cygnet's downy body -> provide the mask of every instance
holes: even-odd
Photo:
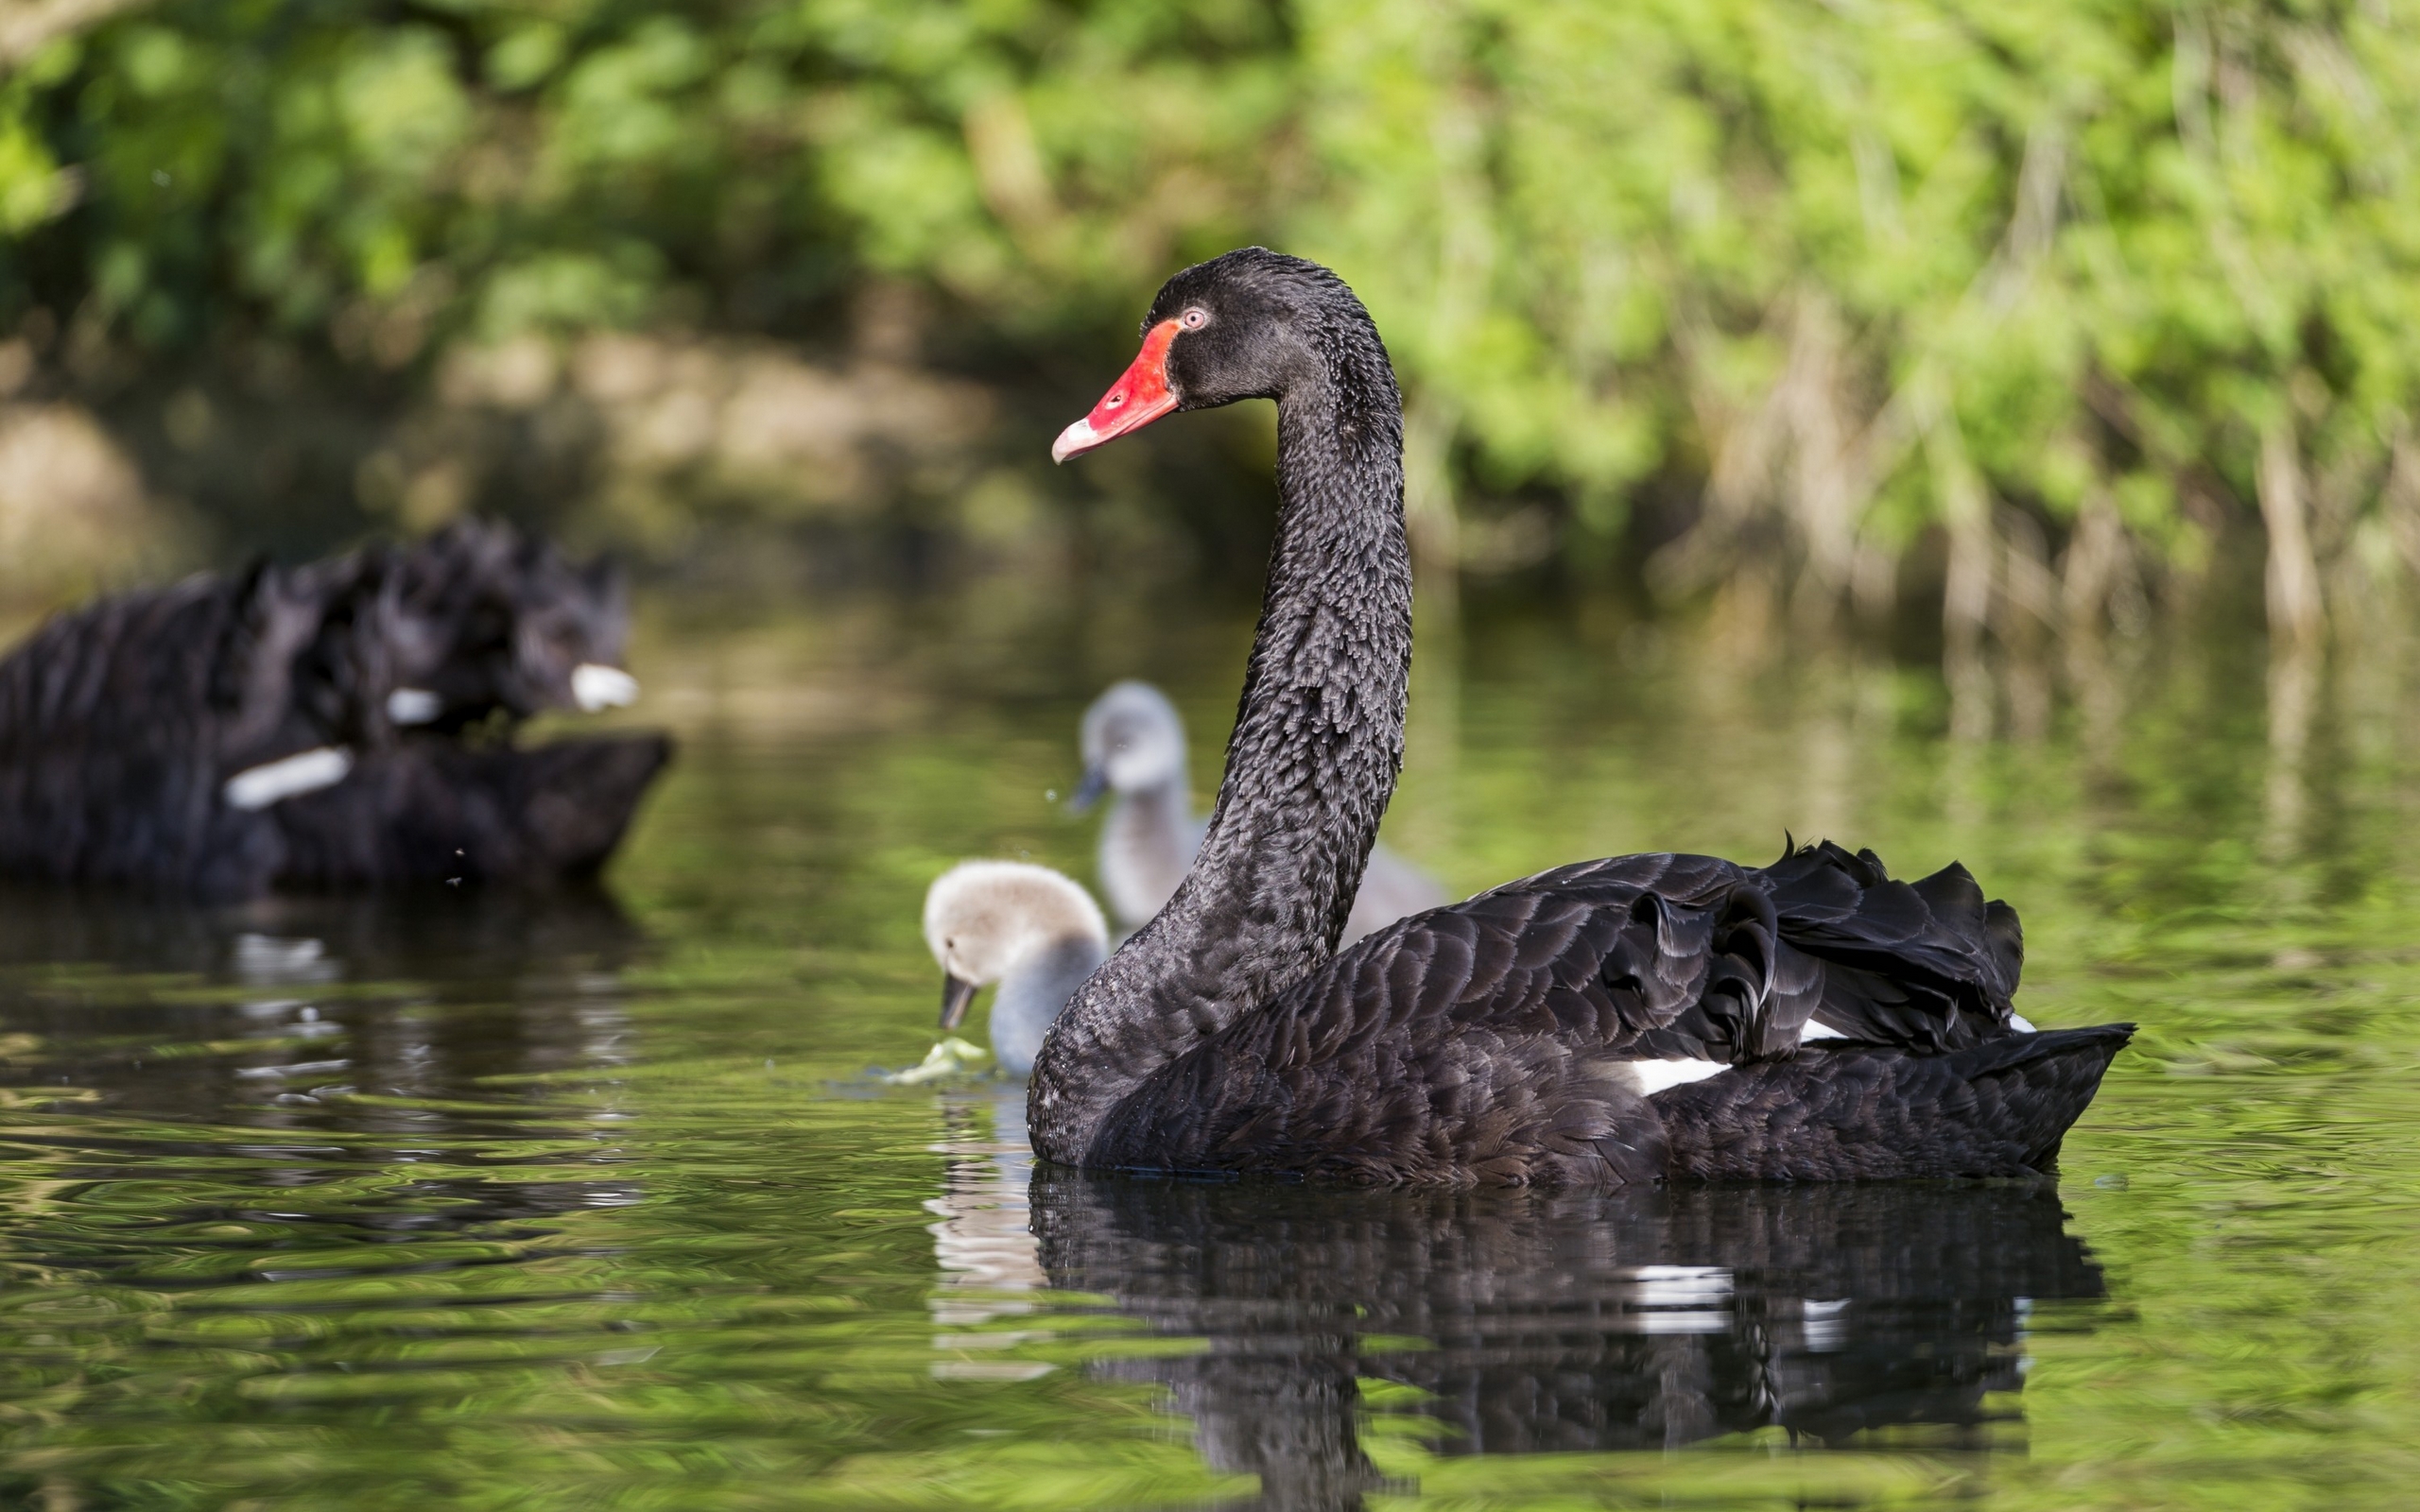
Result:
[[[956,1030],[979,988],[997,983],[990,1022],[990,1043],[1002,1070],[1017,1077],[1029,1074],[1046,1032],[1077,988],[1106,959],[1107,929],[1101,911],[1082,886],[1049,868],[1017,862],[986,860],[961,863],[934,882],[925,902],[924,929],[928,947],[945,973],[941,1030]]]
[[[1080,811],[1108,792],[1115,795],[1102,828],[1098,855],[1099,883],[1122,928],[1132,932],[1160,912],[1191,867],[1208,824],[1192,814],[1187,750],[1182,719],[1167,696],[1148,683],[1128,679],[1110,686],[1086,711],[1080,734],[1085,773],[1074,802]],[[1373,850],[1339,949],[1408,915],[1449,902],[1442,885],[1379,844]]]

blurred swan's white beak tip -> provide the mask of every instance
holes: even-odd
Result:
[[[354,760],[351,751],[341,747],[321,747],[249,768],[228,779],[222,793],[229,806],[248,812],[258,811],[285,799],[334,785],[349,774]]]
[[[388,696],[386,710],[390,723],[399,726],[412,726],[429,723],[438,718],[442,709],[441,700],[434,693],[422,689],[404,687],[393,690]]]
[[[1088,419],[1080,419],[1065,428],[1054,442],[1051,454],[1055,463],[1061,463],[1099,444],[1102,438],[1090,424]]]
[[[606,709],[630,705],[637,699],[640,690],[639,681],[623,670],[596,663],[583,663],[575,668],[570,679],[574,701],[582,712],[594,713]]]

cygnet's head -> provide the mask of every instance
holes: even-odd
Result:
[[[1107,925],[1098,905],[1080,885],[1052,868],[1021,862],[982,860],[963,862],[937,879],[926,894],[923,925],[928,947],[945,973],[941,1029],[956,1030],[978,988],[1008,977],[1028,955],[1074,938],[1106,950]]]
[[[1081,811],[1107,790],[1127,793],[1147,791],[1170,782],[1183,782],[1188,759],[1181,718],[1171,702],[1157,689],[1141,681],[1124,680],[1111,686],[1088,708],[1081,724],[1081,750],[1084,763],[1083,780],[1071,804]]]

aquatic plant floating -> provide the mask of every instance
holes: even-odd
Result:
[[[904,1070],[880,1074],[878,1078],[891,1085],[911,1086],[981,1074],[989,1070],[993,1057],[986,1050],[956,1036],[948,1036],[936,1042],[918,1065]]]

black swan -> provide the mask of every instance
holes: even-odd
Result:
[[[1138,358],[1094,409],[1053,445],[1062,462],[1172,412],[1266,397],[1277,403],[1280,506],[1270,576],[1220,791],[1199,858],[1172,901],[1081,987],[1045,1041],[1029,1087],[1028,1125],[1040,1156],[1070,1166],[1188,1172],[1257,1172],[1380,1182],[1616,1184],[1674,1177],[1823,1179],[2013,1175],[2048,1164],[2132,1025],[2032,1033],[2012,1014],[2023,947],[2015,915],[1955,865],[1911,885],[1891,879],[1874,855],[1822,843],[1758,868],[1697,855],[1640,855],[1569,865],[1398,922],[1332,954],[1400,765],[1411,635],[1411,578],[1403,526],[1400,400],[1385,347],[1358,299],[1319,264],[1249,248],[1179,272],[1153,301]]]
[[[576,568],[550,546],[500,525],[465,522],[410,547],[378,547],[290,569],[261,563],[237,576],[200,575],[164,589],[118,594],[49,621],[0,662],[0,874],[31,881],[110,884],[214,900],[250,899],[276,887],[328,889],[459,881],[544,882],[593,871],[606,861],[670,748],[661,734],[570,740],[522,749],[510,741],[513,726],[539,712],[628,703],[637,685],[618,665],[628,617],[621,582],[609,564]]]
[[[1069,805],[1080,813],[1107,792],[1116,795],[1101,830],[1098,866],[1101,885],[1124,928],[1137,929],[1168,901],[1191,866],[1206,830],[1206,820],[1192,814],[1188,757],[1182,717],[1165,695],[1148,683],[1125,679],[1105,690],[1087,710],[1080,727],[1083,778]],[[1341,939],[1347,945],[1397,919],[1448,901],[1443,889],[1431,878],[1378,843],[1372,848]]]

